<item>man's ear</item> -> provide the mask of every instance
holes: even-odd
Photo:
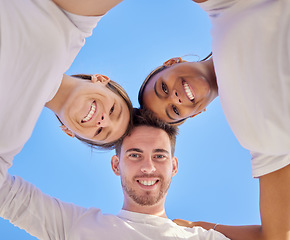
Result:
[[[172,176],[175,176],[178,171],[178,159],[175,157],[173,157],[172,160],[172,167],[173,165],[172,172]]]
[[[113,155],[115,156],[112,156],[111,161],[111,165],[112,169],[115,174],[115,175],[120,176],[119,165],[119,157],[117,155]]]
[[[64,132],[69,136],[73,138],[75,137],[75,134],[69,129],[64,125],[61,125],[60,127],[63,132]]]
[[[104,75],[99,74],[95,74],[91,76],[91,80],[93,83],[100,82],[105,84],[106,85],[109,81],[110,83],[110,81],[109,77],[108,77]]]

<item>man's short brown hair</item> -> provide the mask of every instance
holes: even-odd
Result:
[[[133,125],[129,132],[127,136],[129,136],[134,128],[141,126],[146,126],[164,130],[167,134],[170,140],[171,146],[171,153],[173,157],[175,149],[176,138],[178,131],[178,127],[169,124],[157,118],[150,110],[144,109],[134,108],[133,115]],[[120,157],[121,148],[125,137],[115,145],[116,155]]]

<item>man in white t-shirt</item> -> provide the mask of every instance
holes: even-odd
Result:
[[[167,239],[216,240],[229,239],[222,234],[214,230],[218,225],[212,225],[206,229],[199,227],[187,227],[179,226],[171,220],[167,218],[164,206],[168,189],[172,178],[178,171],[178,161],[174,154],[177,128],[162,122],[146,112],[136,110],[134,117],[134,126],[130,133],[116,148],[116,153],[111,160],[112,171],[121,178],[124,197],[122,210],[116,215],[104,214],[97,208],[91,208],[87,209],[70,203],[66,203],[42,193],[38,188],[19,177],[12,177],[6,172],[0,172],[5,179],[0,190],[0,216],[26,231],[39,239],[83,240],[110,239],[148,239],[157,240]],[[250,226],[238,227],[230,227],[231,239],[245,239],[250,240],[254,239],[261,226]],[[4,163],[0,157],[0,165]]]
[[[151,239],[158,240],[165,239],[220,240],[229,238],[214,230],[206,230],[200,227],[188,228],[179,226],[167,218],[164,205],[171,179],[178,171],[178,159],[173,155],[177,130],[177,128],[166,124],[145,113],[136,110],[134,121],[134,128],[129,135],[116,148],[116,154],[111,161],[112,169],[116,175],[120,176],[124,195],[123,209],[116,215],[103,214],[100,209],[94,208],[87,209],[73,204],[65,203],[57,199],[44,194],[34,186],[19,177],[12,177],[6,172],[0,172],[5,179],[0,190],[0,216],[26,231],[39,239],[68,239],[72,240],[89,239]],[[1,158],[0,165],[4,164]]]

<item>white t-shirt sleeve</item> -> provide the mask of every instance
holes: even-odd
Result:
[[[63,11],[76,27],[88,35],[86,37],[90,36],[92,34],[92,30],[96,27],[97,24],[104,15],[102,16],[83,16],[74,14],[69,12],[65,10],[63,10]]]
[[[68,236],[74,225],[86,210],[86,209],[73,204],[63,202],[55,198],[49,196],[43,193],[31,183],[25,181],[21,178],[8,175],[7,176],[6,180],[1,189],[0,200],[0,217],[6,219],[19,228],[23,229],[31,235],[43,240],[60,239],[68,239]]]

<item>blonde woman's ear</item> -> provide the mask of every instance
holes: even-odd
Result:
[[[61,125],[60,127],[63,132],[64,132],[69,136],[73,138],[75,137],[75,134],[69,129],[64,125]]]
[[[110,81],[110,78],[104,75],[98,74],[94,74],[93,76],[92,74],[91,80],[93,83],[100,82],[106,84]]]

